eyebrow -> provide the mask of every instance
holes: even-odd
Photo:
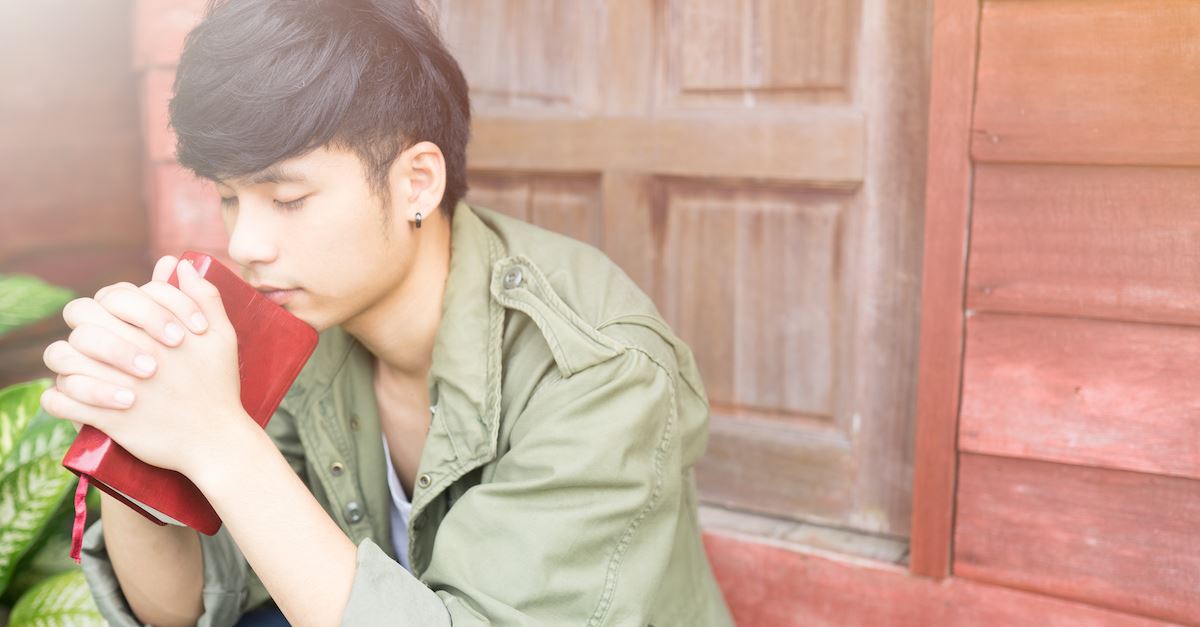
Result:
[[[262,184],[273,184],[293,182],[296,183],[307,183],[308,179],[303,174],[285,169],[279,166],[272,166],[244,178],[244,181],[247,186],[252,186]],[[228,182],[222,179],[215,179],[219,184],[228,185]]]

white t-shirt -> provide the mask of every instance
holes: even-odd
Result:
[[[400,564],[407,570],[411,570],[408,554],[408,536],[407,525],[410,517],[412,506],[410,501],[404,490],[390,456],[386,436],[383,436],[383,444],[388,475],[388,483],[391,496],[390,518],[392,539]]]

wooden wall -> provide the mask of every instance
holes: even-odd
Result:
[[[940,8],[950,61],[934,77],[946,115],[931,164],[928,218],[942,223],[926,230],[926,306],[922,384],[918,455],[930,454],[918,477],[917,508],[928,502],[925,521],[914,524],[914,570],[1000,586],[1158,620],[1200,624],[1200,385],[1200,215],[1194,205],[1200,186],[1200,127],[1194,117],[1200,94],[1195,72],[1200,24],[1199,2],[1128,0],[945,0]]]
[[[1177,622],[1200,623],[1200,383],[1200,179],[1200,85],[1195,68],[1200,67],[1200,3],[1164,0],[989,0],[982,5],[970,154],[974,165],[966,304],[967,317],[959,431],[959,475],[953,569],[960,576]]]
[[[146,256],[147,230],[141,183],[142,156],[133,75],[129,65],[131,2],[119,0],[40,0],[36,3],[0,2],[0,273],[27,273],[70,288],[80,295],[91,295],[101,286],[124,280],[137,281],[150,273]],[[0,340],[0,386],[48,373],[41,361],[45,347],[69,331],[58,315]]]

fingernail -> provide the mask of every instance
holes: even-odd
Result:
[[[175,344],[179,343],[184,338],[184,330],[177,324],[170,322],[166,325],[164,334],[168,342]]]
[[[154,359],[147,355],[138,355],[134,360],[135,368],[144,374],[148,375],[153,373],[157,364]]]
[[[124,407],[130,407],[134,401],[134,393],[128,390],[119,390],[114,394],[114,398],[117,404]]]
[[[190,322],[194,330],[201,332],[205,331],[208,325],[205,317],[201,313],[197,312],[190,317]]]

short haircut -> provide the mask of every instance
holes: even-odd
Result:
[[[363,163],[372,192],[384,202],[390,202],[387,183],[390,167],[401,151],[423,140],[438,145],[446,160],[446,189],[440,205],[448,217],[467,191],[465,151],[470,135],[469,89],[460,68],[440,38],[435,20],[413,0],[210,0],[203,20],[188,34],[178,68],[169,109],[180,164],[202,177],[218,180],[243,177],[325,145],[354,151]]]

